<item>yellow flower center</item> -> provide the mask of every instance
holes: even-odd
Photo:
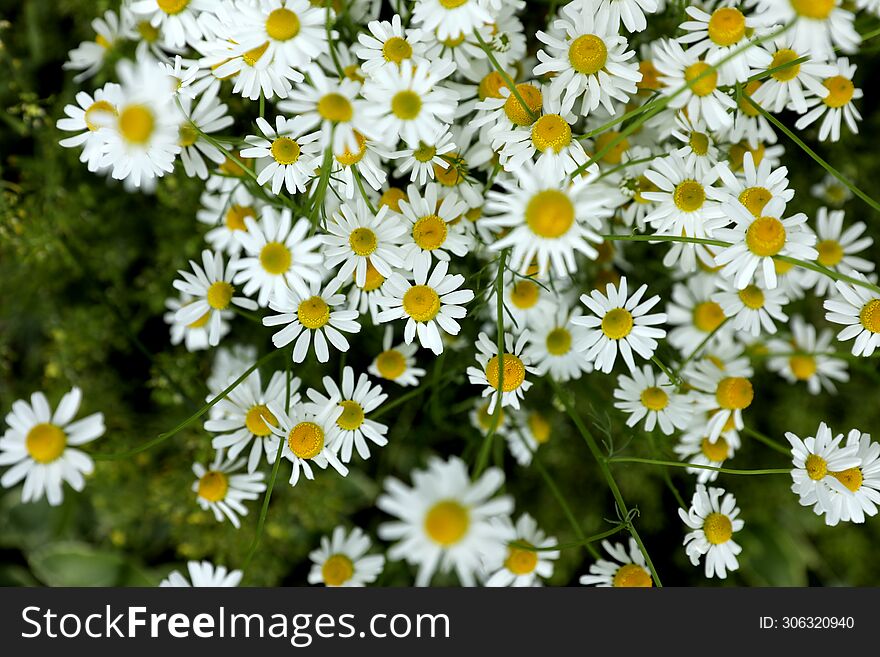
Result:
[[[412,236],[414,241],[419,248],[430,251],[437,249],[443,245],[448,235],[448,228],[445,221],[437,215],[432,214],[422,217],[415,222],[412,229]]]
[[[716,44],[720,46],[730,46],[740,41],[745,36],[746,26],[745,16],[737,9],[729,7],[723,7],[714,11],[708,23],[708,34],[711,40]]]
[[[400,119],[405,120],[413,120],[419,115],[422,106],[422,102],[419,96],[414,92],[409,90],[405,90],[396,93],[391,100],[391,108],[394,115]]]
[[[710,462],[722,462],[729,457],[729,446],[725,438],[719,437],[714,443],[710,442],[708,438],[701,439],[701,452]]]
[[[803,17],[819,20],[826,20],[835,6],[835,0],[790,0],[791,5],[797,14]]]
[[[340,586],[352,578],[354,571],[354,565],[350,558],[343,554],[332,554],[324,563],[321,570],[324,583],[328,586]]]
[[[602,70],[606,63],[608,51],[604,41],[594,34],[581,35],[573,41],[569,49],[569,58],[572,68],[583,75],[593,75]]]
[[[361,161],[366,153],[366,147],[367,139],[359,132],[354,130],[354,135],[358,145],[358,150],[355,154],[346,147],[342,154],[335,156],[336,160],[345,167],[349,167]]]
[[[774,258],[774,268],[777,275],[782,275],[786,274],[793,269],[794,265],[793,263],[788,262],[780,260]]]
[[[558,327],[548,333],[546,339],[546,346],[548,351],[551,355],[560,356],[570,352],[572,341],[572,335],[566,328]]]
[[[208,322],[211,315],[210,310],[209,312],[204,313],[201,317],[186,326],[191,329],[196,329],[204,327]]]
[[[383,45],[382,52],[385,61],[399,64],[402,61],[408,59],[412,56],[413,52],[411,45],[403,38],[395,36],[391,36]]]
[[[265,43],[243,53],[242,58],[247,65],[254,67],[266,51],[269,45],[268,40]]]
[[[247,231],[245,220],[247,217],[256,218],[256,212],[254,208],[249,206],[244,206],[232,204],[225,214],[225,226],[230,230],[234,230]]]
[[[299,423],[295,426],[291,430],[288,436],[288,446],[295,456],[302,459],[312,459],[322,452],[324,444],[324,433],[322,428],[314,422],[305,421]]]
[[[703,332],[710,333],[719,327],[725,318],[723,311],[718,303],[710,301],[705,301],[695,305],[693,313],[693,322],[696,328]]]
[[[380,274],[368,258],[366,268],[365,282],[361,289],[367,292],[371,292],[381,287],[385,281],[385,277]],[[356,279],[356,273],[355,271],[352,277]]]
[[[602,319],[601,328],[603,332],[609,339],[618,340],[623,338],[631,333],[634,323],[633,318],[630,312],[623,308],[615,308],[608,311]]]
[[[342,94],[336,93],[329,93],[320,98],[317,105],[317,110],[320,116],[324,119],[336,123],[351,121],[353,114],[353,108],[348,98]]]
[[[831,108],[839,108],[849,103],[853,96],[855,88],[852,81],[842,76],[838,75],[823,80],[823,85],[829,90],[829,94],[823,99],[824,104]]]
[[[139,21],[136,27],[137,32],[144,41],[148,43],[153,43],[159,38],[159,30],[151,25],[149,21],[143,20],[145,21]]]
[[[209,502],[218,502],[225,499],[229,486],[228,478],[223,472],[212,470],[207,472],[200,478],[198,486],[198,495]]]
[[[703,186],[697,181],[690,179],[686,179],[676,185],[673,195],[673,199],[674,203],[678,209],[684,212],[693,212],[701,208],[705,201],[706,195]]]
[[[301,27],[300,21],[296,13],[286,8],[279,8],[270,12],[265,25],[268,36],[273,39],[279,41],[286,41],[293,38],[299,34]]]
[[[528,415],[527,423],[532,435],[537,443],[544,444],[549,441],[551,434],[551,423],[540,413],[536,411]]]
[[[600,160],[608,164],[617,165],[621,163],[623,155],[630,146],[629,142],[625,137],[613,146],[609,148]],[[619,137],[621,133],[612,130],[602,134],[595,138],[594,147],[596,153],[603,151],[611,142]]]
[[[191,122],[187,122],[179,127],[179,133],[178,142],[181,147],[189,147],[197,142],[199,134],[197,129]]]
[[[853,493],[857,492],[861,487],[863,480],[863,473],[859,467],[854,467],[843,471],[837,472],[830,472],[831,476],[835,477],[839,481]]]
[[[463,505],[454,500],[444,500],[431,507],[425,516],[424,527],[429,538],[443,547],[447,547],[459,542],[466,534],[470,523],[469,512]]]
[[[313,296],[300,302],[297,311],[298,320],[306,329],[316,330],[326,325],[330,319],[330,309],[327,303],[319,296]]]
[[[764,143],[759,143],[757,148],[752,148],[746,140],[730,147],[729,154],[729,161],[732,170],[738,172],[743,170],[744,154],[751,153],[753,157],[754,166],[759,166],[764,156],[766,149]]]
[[[337,420],[337,425],[342,429],[348,431],[353,431],[361,426],[365,418],[363,407],[358,403],[352,400],[344,400],[339,404],[343,409],[342,413]]]
[[[391,187],[382,194],[379,200],[379,206],[386,206],[398,213],[401,213],[400,202],[406,200],[407,196],[405,191],[396,187]]]
[[[144,105],[130,105],[123,110],[118,119],[118,124],[119,130],[124,139],[130,143],[135,144],[144,144],[148,142],[154,130],[155,122],[154,116],[151,110]]]
[[[266,272],[273,275],[280,275],[286,273],[290,268],[292,261],[292,254],[287,246],[279,242],[268,242],[261,250],[259,258],[261,265]]]
[[[859,317],[860,322],[863,327],[872,333],[880,333],[880,299],[870,299],[863,307],[860,312]]]
[[[774,55],[769,68],[773,68],[789,65],[774,72],[770,75],[775,79],[781,82],[787,82],[797,77],[800,71],[800,63],[788,65],[793,61],[799,58],[798,53],[791,49],[780,49]]]
[[[216,310],[225,310],[229,305],[234,293],[234,289],[232,285],[225,281],[216,281],[209,286],[206,296],[206,299],[210,307]]]
[[[110,49],[113,45],[107,38],[100,34],[95,35],[95,43],[102,47],[106,49]]]
[[[705,62],[700,61],[692,64],[687,67],[684,72],[685,81],[695,95],[702,97],[708,96],[714,92],[717,86],[717,81],[718,75],[716,70],[704,73],[710,69],[710,65]]]
[[[733,410],[745,409],[752,403],[754,395],[753,387],[748,379],[741,377],[726,377],[719,382],[716,391],[716,399],[722,409]]]
[[[538,119],[532,127],[531,138],[535,148],[541,152],[551,149],[557,153],[568,146],[571,142],[571,128],[564,118],[557,114],[546,114]]]
[[[526,372],[524,364],[520,358],[513,354],[505,353],[503,356],[503,392],[510,392],[517,389],[523,384]],[[499,384],[499,359],[497,355],[488,360],[485,370],[485,373],[490,386],[498,391]]]
[[[509,571],[518,576],[530,574],[535,570],[538,562],[538,555],[536,551],[513,547],[509,547],[508,555],[504,563],[504,565]]]
[[[775,256],[780,252],[785,244],[786,232],[782,222],[776,218],[768,216],[764,216],[756,219],[747,229],[745,238],[746,244],[750,251],[759,257]]]
[[[344,76],[348,79],[361,83],[365,82],[365,77],[361,73],[359,68],[359,64],[350,64],[347,66],[343,67]]]
[[[278,137],[273,142],[270,150],[272,156],[279,165],[290,165],[295,163],[299,158],[301,153],[301,149],[298,143],[294,140],[288,137]]]
[[[639,588],[649,588],[653,586],[653,582],[649,573],[642,567],[636,564],[631,563],[620,566],[616,572],[612,580],[612,587]]]
[[[807,355],[795,355],[789,358],[789,365],[792,372],[797,379],[802,380],[808,380],[814,375],[817,370],[817,365],[814,357]]]
[[[441,6],[447,9],[453,9],[461,6],[467,3],[469,0],[438,0]]]
[[[108,115],[117,116],[117,112],[114,106],[106,100],[100,100],[91,104],[84,114],[84,120],[89,131],[96,131],[101,128],[102,120],[94,115],[110,114]]]
[[[489,410],[489,402],[485,402],[477,411],[477,422],[484,431],[489,431],[494,424],[494,418],[496,413],[498,413],[498,427],[504,427],[505,415],[503,409],[496,407],[490,415]]]
[[[39,423],[32,427],[26,436],[25,445],[28,453],[34,461],[43,464],[51,463],[60,457],[63,453],[67,443],[66,434],[56,425],[49,423]]]
[[[668,404],[669,398],[666,392],[659,387],[655,386],[644,389],[640,396],[640,400],[643,406],[652,411],[659,411],[665,408]]]
[[[827,473],[827,462],[821,456],[814,454],[810,454],[805,461],[805,469],[810,479],[818,481],[824,478]]]
[[[660,89],[662,85],[659,78],[659,71],[651,60],[643,60],[639,62],[639,70],[642,75],[641,80],[635,84],[641,94],[646,94],[652,91]]]
[[[420,142],[419,147],[413,151],[413,158],[420,162],[425,163],[431,161],[437,153],[436,148],[432,145],[425,144],[424,142]]]
[[[428,322],[434,319],[439,312],[441,304],[439,296],[434,289],[426,285],[413,285],[404,295],[403,300],[403,309],[412,319],[418,322]]]
[[[465,161],[456,152],[449,152],[446,157],[450,158],[454,162],[446,162],[447,166],[444,167],[437,163],[433,163],[433,170],[436,181],[442,185],[449,187],[454,187],[464,180],[468,172],[468,167]]]
[[[707,540],[714,545],[722,544],[730,540],[733,532],[732,523],[728,516],[717,512],[712,512],[704,520],[703,530]]]
[[[567,233],[574,223],[575,217],[575,207],[568,195],[561,191],[553,189],[549,189],[537,193],[530,199],[526,207],[525,216],[527,225],[535,235],[548,239],[557,238]]]
[[[766,205],[772,198],[771,192],[763,187],[757,186],[747,188],[742,191],[738,198],[739,202],[755,217],[760,217],[762,211]]]
[[[542,107],[543,103],[542,92],[536,87],[527,83],[521,83],[516,85],[516,89],[526,106],[525,108],[515,96],[511,93],[505,102],[504,107],[504,112],[507,117],[514,125],[521,126],[527,126],[532,125],[535,121],[534,115],[538,114]]]
[[[738,101],[738,109],[747,116],[752,117],[757,117],[760,113],[759,109],[754,106],[746,97],[752,97],[762,84],[762,82],[758,80],[754,80],[747,83],[743,89],[744,93]]]
[[[840,263],[844,256],[844,250],[838,241],[829,239],[825,240],[819,242],[816,247],[819,254],[817,260],[822,265],[826,267],[833,267]]]
[[[708,153],[709,145],[709,138],[707,134],[699,132],[690,132],[688,143],[692,151],[699,156],[704,156]]]
[[[487,98],[493,98],[498,99],[502,97],[500,91],[505,85],[504,79],[498,71],[493,70],[482,79],[478,86],[478,94],[481,101]]]
[[[271,427],[278,427],[277,419],[264,404],[256,404],[247,411],[245,418],[245,425],[249,432],[258,437],[265,437],[271,434]]]
[[[396,350],[393,349],[384,351],[378,355],[376,362],[376,366],[381,376],[390,380],[395,380],[405,372],[406,368],[406,360],[403,354]]]
[[[376,250],[378,242],[376,234],[370,228],[360,227],[355,229],[350,233],[349,240],[349,244],[353,252],[359,256],[368,256]]]
[[[634,193],[633,199],[638,203],[643,204],[651,203],[652,201],[646,199],[641,195],[646,192],[656,192],[660,191],[660,188],[644,175],[640,175],[635,182],[633,191]]]
[[[739,298],[746,307],[754,310],[762,308],[764,304],[765,298],[763,291],[755,285],[748,285],[747,287],[739,291],[738,294]]]
[[[169,15],[174,15],[183,11],[189,3],[189,0],[157,0],[157,4],[160,10]]]

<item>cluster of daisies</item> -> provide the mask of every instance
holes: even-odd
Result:
[[[204,225],[205,249],[177,278],[167,303],[171,342],[193,351],[218,347],[206,398],[216,400],[204,424],[217,454],[212,463],[193,465],[196,503],[236,526],[266,488],[265,472],[280,457],[290,462],[290,485],[330,468],[341,477],[388,443],[389,426],[377,421],[390,388],[421,385],[429,362],[443,378],[466,374],[474,400],[469,414],[475,443],[502,436],[516,462],[525,467],[553,434],[553,410],[529,401],[533,384],[613,377],[613,403],[629,426],[663,434],[695,480],[691,507],[680,509],[686,554],[712,578],[738,569],[736,533],[744,527],[733,494],[711,484],[742,444],[756,366],[816,395],[850,378],[837,342],[846,342],[854,357],[869,357],[880,343],[880,297],[865,223],[848,221],[841,208],[849,191],[829,178],[810,190],[829,205],[811,217],[799,211],[771,114],[794,111],[796,128],[825,141],[858,129],[856,65],[846,58],[859,50],[853,12],[836,0],[694,1],[673,35],[657,36],[649,26],[654,16],[678,11],[661,0],[574,0],[545,17],[548,5],[517,0],[356,0],[340,3],[291,0],[129,0],[92,23],[97,36],[72,51],[67,66],[83,81],[102,69],[111,52],[121,53],[114,82],[78,95],[57,125],[90,170],[147,193],[176,168],[205,182],[196,221]],[[529,514],[516,515],[500,468],[474,469],[455,456],[432,457],[405,482],[389,477],[375,506],[393,519],[377,527],[388,557],[414,566],[416,585],[427,585],[436,572],[454,572],[461,584],[534,586],[551,575],[558,550]],[[42,394],[12,406],[0,464],[15,464],[1,479],[5,487],[26,478],[23,498],[60,501],[62,479],[78,490],[93,464],[76,446],[102,434],[100,415],[70,424],[80,396],[75,389],[52,416]],[[830,524],[875,516],[880,498],[880,446],[858,430],[834,437],[826,426],[804,441],[791,434],[794,492]],[[240,315],[259,318],[285,359],[328,363],[370,335],[383,341],[366,372],[328,366],[341,374],[306,383],[282,369],[263,377],[253,348],[228,344]],[[311,583],[362,585],[377,581],[385,562],[363,530],[338,527],[312,554]],[[611,542],[581,582],[602,586],[651,586],[655,581],[644,546]],[[668,299],[651,294],[627,251],[650,248],[670,278]],[[242,574],[191,562],[191,583],[237,584]],[[807,318],[824,305],[826,321],[846,326],[836,335]],[[436,357],[449,351],[469,353],[466,371]],[[227,102],[249,99],[247,115],[231,116]],[[856,0],[861,11],[877,12],[877,2]],[[165,584],[188,584],[177,572]]]

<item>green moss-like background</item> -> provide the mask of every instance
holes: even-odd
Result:
[[[179,172],[162,180],[155,195],[132,194],[86,170],[73,150],[61,149],[55,123],[79,88],[61,68],[69,50],[91,35],[90,20],[117,3],[106,0],[1,0],[0,5],[0,297],[0,414],[35,390],[45,390],[53,404],[74,384],[84,389],[83,413],[103,411],[108,432],[88,449],[110,454],[131,448],[167,430],[196,410],[205,396],[212,355],[171,346],[162,316],[177,270],[202,249],[204,228],[194,220],[202,184]],[[259,503],[252,503],[239,531],[199,509],[190,490],[192,461],[211,459],[210,437],[195,423],[159,447],[126,460],[99,462],[82,495],[66,489],[64,505],[53,509],[44,502],[22,506],[19,490],[0,490],[0,585],[153,585],[188,558],[207,558],[234,568],[241,564],[254,536]],[[460,454],[472,464],[481,439],[467,422],[468,397],[475,393],[463,374],[473,354],[467,348],[428,366],[427,393],[382,418],[390,424],[390,445],[367,462],[356,461],[348,479],[327,471],[291,490],[285,483],[290,467],[282,464],[260,549],[245,576],[244,585],[303,585],[309,568],[308,553],[338,523],[358,524],[372,534],[385,517],[372,506],[386,474],[404,478],[431,453]],[[880,585],[880,519],[829,529],[790,493],[788,477],[721,477],[720,483],[736,495],[747,526],[737,538],[743,546],[740,568],[726,585]],[[855,427],[880,435],[879,373],[876,359],[856,361],[838,395],[814,397],[764,371],[755,378],[756,400],[745,416],[750,425],[779,440],[787,429],[806,436],[824,419],[840,432]],[[695,479],[678,471],[665,472],[650,466],[630,465],[613,469],[628,504],[639,511],[635,521],[665,585],[717,585],[688,563],[681,545],[684,532],[669,483],[689,500]],[[584,442],[562,412],[554,411],[551,391],[541,383],[530,392],[529,404],[553,412],[554,436],[539,458],[569,501],[585,534],[603,532],[614,515],[613,501]],[[861,134],[816,149],[867,192],[875,194],[880,176],[876,77],[877,45],[870,41],[859,56],[858,86],[865,88]],[[561,541],[575,540],[570,526],[537,470],[519,468],[497,442],[494,459],[505,467],[518,512],[527,511]],[[596,374],[573,386],[580,415],[610,416],[608,428],[618,446],[631,438],[621,417],[609,404],[611,379]],[[825,172],[786,142],[796,209],[814,213],[819,204],[808,192]],[[652,281],[652,291],[668,299],[668,282],[650,245],[628,248],[637,281]],[[785,458],[746,438],[732,468],[788,467]],[[574,584],[593,560],[584,548],[564,550],[551,584]],[[265,354],[271,346],[268,330],[237,317],[226,343],[252,344]],[[365,328],[347,362],[362,372],[381,343],[381,329]],[[866,221],[875,236],[880,217],[856,198],[845,205],[848,219]],[[413,577],[405,565],[390,563],[379,583],[408,585]],[[820,304],[812,299],[789,308],[824,326]],[[654,456],[645,435],[635,434],[625,449],[629,455]],[[431,386],[433,368],[459,372],[451,384]],[[318,369],[311,365],[295,372],[309,384],[318,383]],[[652,436],[660,454],[672,458],[670,438]],[[85,86],[102,85],[109,68]],[[535,22],[543,20],[539,3],[534,4]],[[388,385],[393,400],[402,390]],[[876,247],[868,257],[880,263]]]

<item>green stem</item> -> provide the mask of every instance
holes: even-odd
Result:
[[[374,216],[377,212],[377,211],[367,194],[362,181],[362,178],[358,170],[356,165],[351,165],[353,176],[359,189],[360,193],[369,209]]]
[[[530,106],[526,103],[517,89],[515,84],[506,71],[499,64],[492,51],[485,42],[479,32],[475,28],[474,34],[480,46],[487,55],[489,61],[502,78],[505,84],[524,110],[527,112],[534,121],[539,118],[539,114],[532,110]]]
[[[250,564],[259,546],[262,536],[267,516],[272,493],[275,485],[282,458],[282,453],[285,442],[283,439],[279,439],[279,445],[275,457],[268,485],[261,509],[254,538],[243,565],[242,570],[246,571]]]
[[[729,317],[725,317],[723,321],[704,337],[694,350],[693,349],[680,365],[675,370],[676,375],[683,371],[689,362],[699,353],[730,319]]]
[[[576,517],[564,496],[547,470],[539,459],[537,454],[533,452],[532,462],[559,505],[567,519],[579,541],[589,550],[594,558],[599,558],[599,553],[591,544],[581,529]]]
[[[649,459],[637,457],[611,457],[606,460],[610,463],[639,463],[666,467],[689,468],[703,469],[731,475],[767,475],[790,474],[792,469],[765,469],[749,470],[731,469],[691,463]]]
[[[778,441],[776,441],[757,431],[748,427],[743,427],[742,432],[752,437],[776,451],[789,457],[791,456],[791,450]]]
[[[604,532],[586,537],[576,541],[569,542],[548,546],[538,547],[516,540],[509,543],[509,546],[520,550],[538,552],[563,550],[578,547],[584,547],[597,542],[614,535],[626,529],[625,523],[619,523],[618,525]]]

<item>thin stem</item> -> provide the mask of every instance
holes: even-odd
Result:
[[[352,173],[360,192],[360,193],[369,209],[372,214],[374,215],[378,212],[367,194],[362,181],[362,178],[358,170],[356,165],[351,165]]]
[[[508,543],[509,546],[520,550],[538,552],[551,551],[555,551],[578,547],[585,547],[614,535],[626,529],[625,523],[619,523],[614,527],[606,531],[583,538],[577,541],[573,541],[564,543],[559,543],[555,545],[538,547],[516,540]]]
[[[579,542],[583,543],[591,553],[594,558],[598,558],[599,554],[587,539],[579,525],[577,519],[567,501],[559,488],[536,454],[533,453],[532,462],[559,505],[577,537]]]
[[[687,365],[696,355],[702,351],[709,342],[729,320],[729,317],[725,317],[723,321],[704,337],[694,350],[693,349],[680,365],[679,364],[675,371],[676,375],[683,371]]]
[[[791,456],[791,450],[778,441],[776,441],[757,431],[749,427],[743,427],[742,431],[762,443],[774,450],[789,457]]]
[[[427,386],[417,386],[412,390],[402,395],[396,399],[382,406],[373,412],[369,414],[368,418],[374,420],[413,398],[424,394],[427,390]],[[437,385],[446,381],[452,378],[457,374],[453,369],[441,375],[437,381]]]
[[[639,463],[666,467],[689,468],[703,469],[731,475],[769,475],[790,474],[792,469],[763,469],[749,470],[731,469],[698,464],[685,462],[658,460],[636,457],[611,457],[606,460],[610,463]]]
[[[327,3],[325,26],[329,52],[335,68],[336,68],[339,78],[341,79],[345,77],[345,73],[338,59],[335,49],[334,41],[332,37],[331,24],[331,3]]]
[[[255,553],[259,546],[262,536],[270,502],[272,493],[276,482],[278,472],[282,458],[281,456],[285,442],[283,439],[279,439],[279,443],[272,469],[269,482],[261,509],[254,538],[241,570],[246,570],[250,564]]]
[[[478,30],[474,29],[474,34],[481,47],[486,54],[490,62],[502,78],[505,84],[524,110],[530,115],[533,121],[539,119],[539,114],[532,110],[530,106],[526,103],[517,89],[515,84],[506,71],[500,65],[491,50],[480,35]]]

